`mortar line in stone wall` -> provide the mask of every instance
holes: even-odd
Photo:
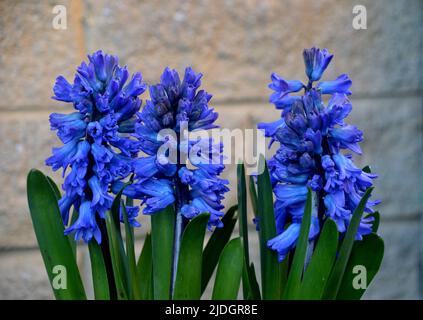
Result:
[[[412,90],[414,91],[409,91],[394,93],[390,92],[382,93],[377,93],[373,94],[369,93],[356,93],[350,96],[352,101],[363,100],[393,99],[412,98],[419,98],[423,97],[423,90]],[[216,99],[212,100],[214,106],[223,105],[230,105],[242,107],[245,105],[254,104],[265,104],[269,103],[267,98],[259,97],[253,97],[249,98],[221,99]]]
[[[382,218],[382,224],[392,224],[400,222],[404,223],[408,223],[419,222],[421,214],[419,212],[414,214],[410,214],[402,216],[397,216]],[[9,246],[5,247],[0,247],[0,258],[9,254],[13,254],[21,252],[24,253],[28,253],[38,251],[38,246]],[[140,241],[144,239],[146,235],[141,235],[136,237],[135,241]],[[255,230],[255,226],[249,226],[252,231]],[[77,247],[85,245],[83,244],[79,244]]]
[[[351,97],[351,101],[366,100],[393,99],[414,98],[423,98],[423,90],[413,90],[415,91],[393,93],[391,92],[387,93],[369,94],[353,94]],[[53,107],[49,106],[18,105],[13,107],[0,105],[0,113],[17,112],[39,112],[52,111],[69,110],[68,106],[57,106]],[[255,104],[268,104],[268,102],[265,98],[261,97],[250,97],[252,98],[228,99],[216,99],[212,100],[212,105],[215,107],[226,105],[237,107],[241,107],[248,106]]]

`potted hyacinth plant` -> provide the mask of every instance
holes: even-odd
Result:
[[[68,114],[51,113],[50,124],[63,144],[45,161],[54,171],[62,169],[64,179],[60,190],[52,178],[35,169],[29,171],[27,183],[28,200],[35,233],[55,297],[59,299],[87,299],[77,262],[77,242],[85,243],[89,250],[95,300],[133,300],[201,299],[215,272],[211,299],[237,299],[242,284],[243,299],[359,299],[378,270],[383,256],[383,241],[376,235],[380,215],[371,208],[379,202],[370,199],[374,176],[369,167],[362,169],[355,166],[348,150],[360,154],[361,130],[344,122],[352,108],[349,100],[351,81],[345,74],[335,80],[318,82],[332,58],[328,51],[313,48],[303,51],[308,82],[288,81],[276,74],[272,75],[270,102],[282,111],[281,118],[272,123],[257,125],[271,141],[279,143],[279,149],[269,161],[260,158],[259,172],[247,180],[243,164],[238,164],[237,204],[224,211],[222,201],[229,190],[229,182],[219,177],[224,169],[223,144],[202,134],[218,126],[214,123],[219,116],[209,105],[212,96],[200,88],[202,75],[187,67],[182,78],[176,70],[165,69],[157,85],[146,85],[140,72],[129,77],[128,68],[118,65],[118,58],[99,51],[91,55],[78,68],[72,84],[60,75],[56,80],[53,99],[74,105],[75,112]],[[250,259],[247,194],[247,181],[260,244],[260,265],[257,269]],[[144,239],[141,252],[137,255],[134,244],[140,207],[151,220],[151,229]],[[364,268],[366,283],[356,283],[357,266]],[[65,283],[58,281],[57,265],[65,269]],[[148,88],[150,99],[143,104],[140,97]],[[239,236],[232,235],[238,221]],[[204,244],[206,231],[211,233],[208,242]],[[261,272],[261,282],[257,280],[256,270]],[[323,95],[329,95],[328,104],[324,103]],[[293,94],[303,90],[303,95]]]

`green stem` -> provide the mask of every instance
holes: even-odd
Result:
[[[170,289],[171,298],[173,298],[176,280],[177,271],[179,259],[180,250],[182,235],[184,227],[184,220],[181,211],[182,206],[187,202],[186,198],[189,192],[188,187],[180,182],[179,178],[177,178],[175,183],[176,187],[176,202],[175,204],[176,214],[175,231],[174,236],[173,259],[172,267],[171,284],[171,291]]]
[[[100,219],[99,218],[97,222],[101,231],[102,239],[101,244],[101,248],[103,255],[106,270],[108,283],[109,287],[110,297],[111,300],[117,300],[117,295],[116,286],[114,278],[113,270],[110,252],[109,249],[109,240],[107,234],[106,226],[104,220],[105,219]]]

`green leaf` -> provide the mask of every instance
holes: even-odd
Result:
[[[355,241],[351,253],[341,284],[337,297],[337,300],[342,300],[349,299],[359,300],[379,270],[384,254],[384,243],[382,239],[375,234],[370,234],[363,237],[363,240],[359,241]],[[364,271],[364,288],[355,289],[353,285],[355,278],[359,285],[363,283],[357,280],[363,280],[363,279],[358,279],[360,273]],[[363,271],[362,267],[366,268]]]
[[[121,234],[120,223],[120,209],[122,204],[122,200],[121,200],[123,192],[126,186],[130,184],[129,182],[125,183],[121,189],[116,195],[113,201],[111,208],[111,215],[117,232],[119,237],[122,238]]]
[[[255,264],[251,263],[250,266],[247,266],[244,260],[244,264],[242,278],[243,283],[246,287],[246,296],[243,300],[260,300],[261,298],[260,289],[256,276],[254,265]]]
[[[174,299],[177,300],[196,300],[201,298],[201,293],[202,254],[203,244],[207,224],[209,219],[209,214],[201,214],[190,221],[185,230],[182,237],[175,284]]]
[[[251,263],[249,269],[249,274],[250,278],[249,278],[252,296],[252,299],[256,300],[260,300],[261,299],[260,288],[257,280],[255,268],[253,263]]]
[[[108,281],[107,276],[106,268],[101,248],[96,241],[90,241],[88,245],[90,257],[92,274],[94,293],[96,300],[109,300],[110,298]]]
[[[129,206],[133,206],[134,204],[134,203],[133,199],[127,196],[126,199],[125,205],[128,207]]]
[[[239,226],[240,236],[242,240],[244,251],[244,265],[242,278],[244,299],[260,299],[260,290],[257,283],[254,267],[250,266],[249,250],[248,229],[247,199],[245,172],[245,167],[243,163],[237,165],[237,172],[238,182],[237,189],[239,211]],[[256,208],[257,204],[257,196],[254,181],[250,180],[250,192],[254,193],[253,197],[253,208]]]
[[[128,300],[130,290],[129,290],[127,281],[128,277],[128,266],[126,256],[124,250],[122,239],[117,229],[111,212],[107,210],[106,215],[106,223],[107,231],[109,242],[109,247],[112,263],[113,271],[116,287],[117,292],[117,296],[119,300]]]
[[[285,299],[297,299],[299,294],[301,283],[301,278],[303,273],[304,267],[307,251],[310,226],[311,221],[312,203],[312,194],[310,188],[308,188],[307,199],[300,229],[300,233],[297,242],[294,256],[291,268],[288,277],[285,290],[283,295]]]
[[[287,253],[284,260],[283,261],[279,263],[280,271],[280,284],[281,288],[280,293],[280,298],[281,300],[284,296],[284,290],[285,290],[288,279],[288,275],[290,264],[289,266],[290,258],[290,253]]]
[[[242,243],[240,238],[236,238],[231,240],[224,248],[220,257],[216,275],[216,277],[212,295],[212,300],[236,300],[240,285],[244,261]]]
[[[366,173],[371,173],[371,167],[368,165],[364,167],[363,166],[362,171],[364,171]]]
[[[249,189],[250,197],[253,209],[254,216],[257,217],[258,215],[258,199],[256,187],[256,184],[253,176],[249,176]]]
[[[61,199],[62,196],[60,191],[58,187],[52,178],[46,175],[46,177],[52,188],[57,199],[57,201]],[[74,234],[70,234],[66,237],[68,237],[71,247],[75,257],[75,259],[77,259],[76,252],[77,247],[77,243],[74,238]],[[78,214],[74,207],[72,213],[70,217],[70,221],[68,225],[70,226],[77,220]]]
[[[153,291],[153,278],[152,273],[153,275],[152,266],[153,268],[152,259],[152,252],[151,235],[147,233],[144,243],[137,265],[138,274],[139,278],[141,294],[141,300],[152,300],[154,296]]]
[[[60,191],[58,187],[52,178],[46,175],[46,177],[48,181],[53,189],[55,195],[58,201],[59,200],[60,200],[62,196]]]
[[[248,266],[250,264],[249,257],[248,231],[247,205],[246,187],[245,174],[245,169],[243,164],[237,164],[237,191],[238,203],[239,223],[239,227],[240,237],[241,237],[244,250],[244,258]]]
[[[151,216],[152,242],[152,252],[153,274],[154,298],[156,300],[166,300],[170,299],[170,290],[172,266],[173,250],[175,215],[173,206],[169,206],[161,211],[156,213]]]
[[[281,283],[280,278],[280,267],[278,261],[277,253],[267,247],[267,241],[275,237],[276,235],[276,229],[273,205],[273,193],[267,166],[266,161],[262,155],[260,158],[261,168],[264,162],[264,172],[258,176],[257,180],[258,188],[258,203],[260,204],[260,208],[258,208],[259,233],[261,269],[262,291],[263,299],[268,300],[276,300],[280,298]]]
[[[372,231],[373,233],[377,233],[380,223],[380,213],[377,211],[372,214],[368,216],[373,216],[374,218],[373,224],[372,227]]]
[[[77,254],[76,256],[77,250],[77,241],[75,241],[74,236],[73,234],[70,234],[66,237],[68,237],[73,253],[76,260],[77,260]],[[73,225],[76,221],[78,217],[78,213],[76,209],[74,208],[73,207],[71,218],[70,216],[70,221],[69,226]]]
[[[302,283],[300,293],[300,299],[318,300],[322,297],[324,289],[335,259],[338,245],[338,234],[337,227],[334,221],[330,219],[327,219],[324,225],[312,257],[310,262],[305,272]]]
[[[109,290],[110,300],[117,300],[118,298],[117,288],[116,286],[112,260],[110,249],[110,243],[106,223],[106,219],[97,216],[96,220],[102,235],[100,247],[102,252],[106,270]]]
[[[234,229],[237,219],[235,213],[239,207],[236,205],[229,208],[229,209],[222,219],[223,227],[215,229],[206,245],[206,246],[203,252],[202,271],[202,281],[201,292],[203,293],[209,281],[218,262],[219,257],[223,249],[230,238]]]
[[[135,257],[134,239],[133,228],[129,223],[127,214],[126,205],[122,204],[123,215],[125,227],[126,250],[127,256],[128,265],[129,273],[129,278],[128,282],[130,282],[129,288],[131,289],[130,295],[131,299],[135,299],[137,300],[141,299],[141,293]]]
[[[250,277],[248,274],[250,271],[248,267],[250,264],[249,253],[248,230],[247,203],[246,187],[245,172],[244,164],[237,164],[237,189],[239,220],[239,231],[243,246],[244,250],[244,274],[242,278],[244,300],[251,294],[251,288],[249,282]]]
[[[27,192],[29,208],[34,229],[38,243],[49,279],[56,299],[75,299],[77,300],[86,299],[86,296],[78,268],[68,239],[64,234],[64,228],[55,192],[50,183],[44,174],[38,170],[32,169],[29,173],[27,179]],[[55,289],[52,284],[60,278],[61,273],[57,266],[62,266],[66,268],[66,289]]]
[[[342,243],[339,253],[339,255],[335,263],[326,285],[325,291],[323,295],[323,299],[335,299],[337,295],[350,255],[353,245],[355,236],[357,232],[363,212],[365,206],[372,192],[373,188],[368,188],[360,201],[353,214],[345,236]]]

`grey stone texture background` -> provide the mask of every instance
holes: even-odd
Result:
[[[155,83],[166,65],[182,71],[186,65],[204,73],[203,86],[214,95],[212,102],[220,113],[219,124],[226,128],[254,128],[257,122],[275,120],[279,115],[267,101],[269,76],[273,70],[290,79],[305,79],[301,50],[312,46],[327,47],[335,56],[325,76],[328,80],[341,73],[348,73],[353,81],[352,92],[353,111],[350,120],[365,132],[364,156],[356,159],[360,165],[371,164],[373,171],[381,175],[377,181],[375,195],[383,201],[379,208],[382,215],[380,232],[385,240],[386,252],[381,270],[366,294],[367,299],[419,299],[419,252],[422,229],[420,218],[422,211],[422,82],[423,0],[390,1],[386,0],[250,0],[146,1],[30,0],[26,1],[0,0],[0,299],[51,299],[52,295],[30,221],[26,199],[26,174],[30,168],[36,167],[50,173],[43,163],[52,148],[60,143],[49,130],[48,115],[52,112],[70,112],[70,107],[50,99],[55,78],[60,73],[72,81],[75,68],[89,53],[101,49],[119,56],[122,64],[127,64],[131,72],[141,70],[147,82]],[[367,30],[356,30],[352,28],[353,7],[360,4],[367,8]],[[67,30],[54,30],[52,8],[59,3],[67,8]],[[232,193],[226,204],[235,203],[235,166],[228,166],[226,174],[231,179]],[[79,263],[89,282],[89,266],[84,246],[80,246]],[[148,228],[148,217],[140,217],[144,226],[138,231],[140,239]],[[56,181],[61,182],[60,175],[55,174]]]

